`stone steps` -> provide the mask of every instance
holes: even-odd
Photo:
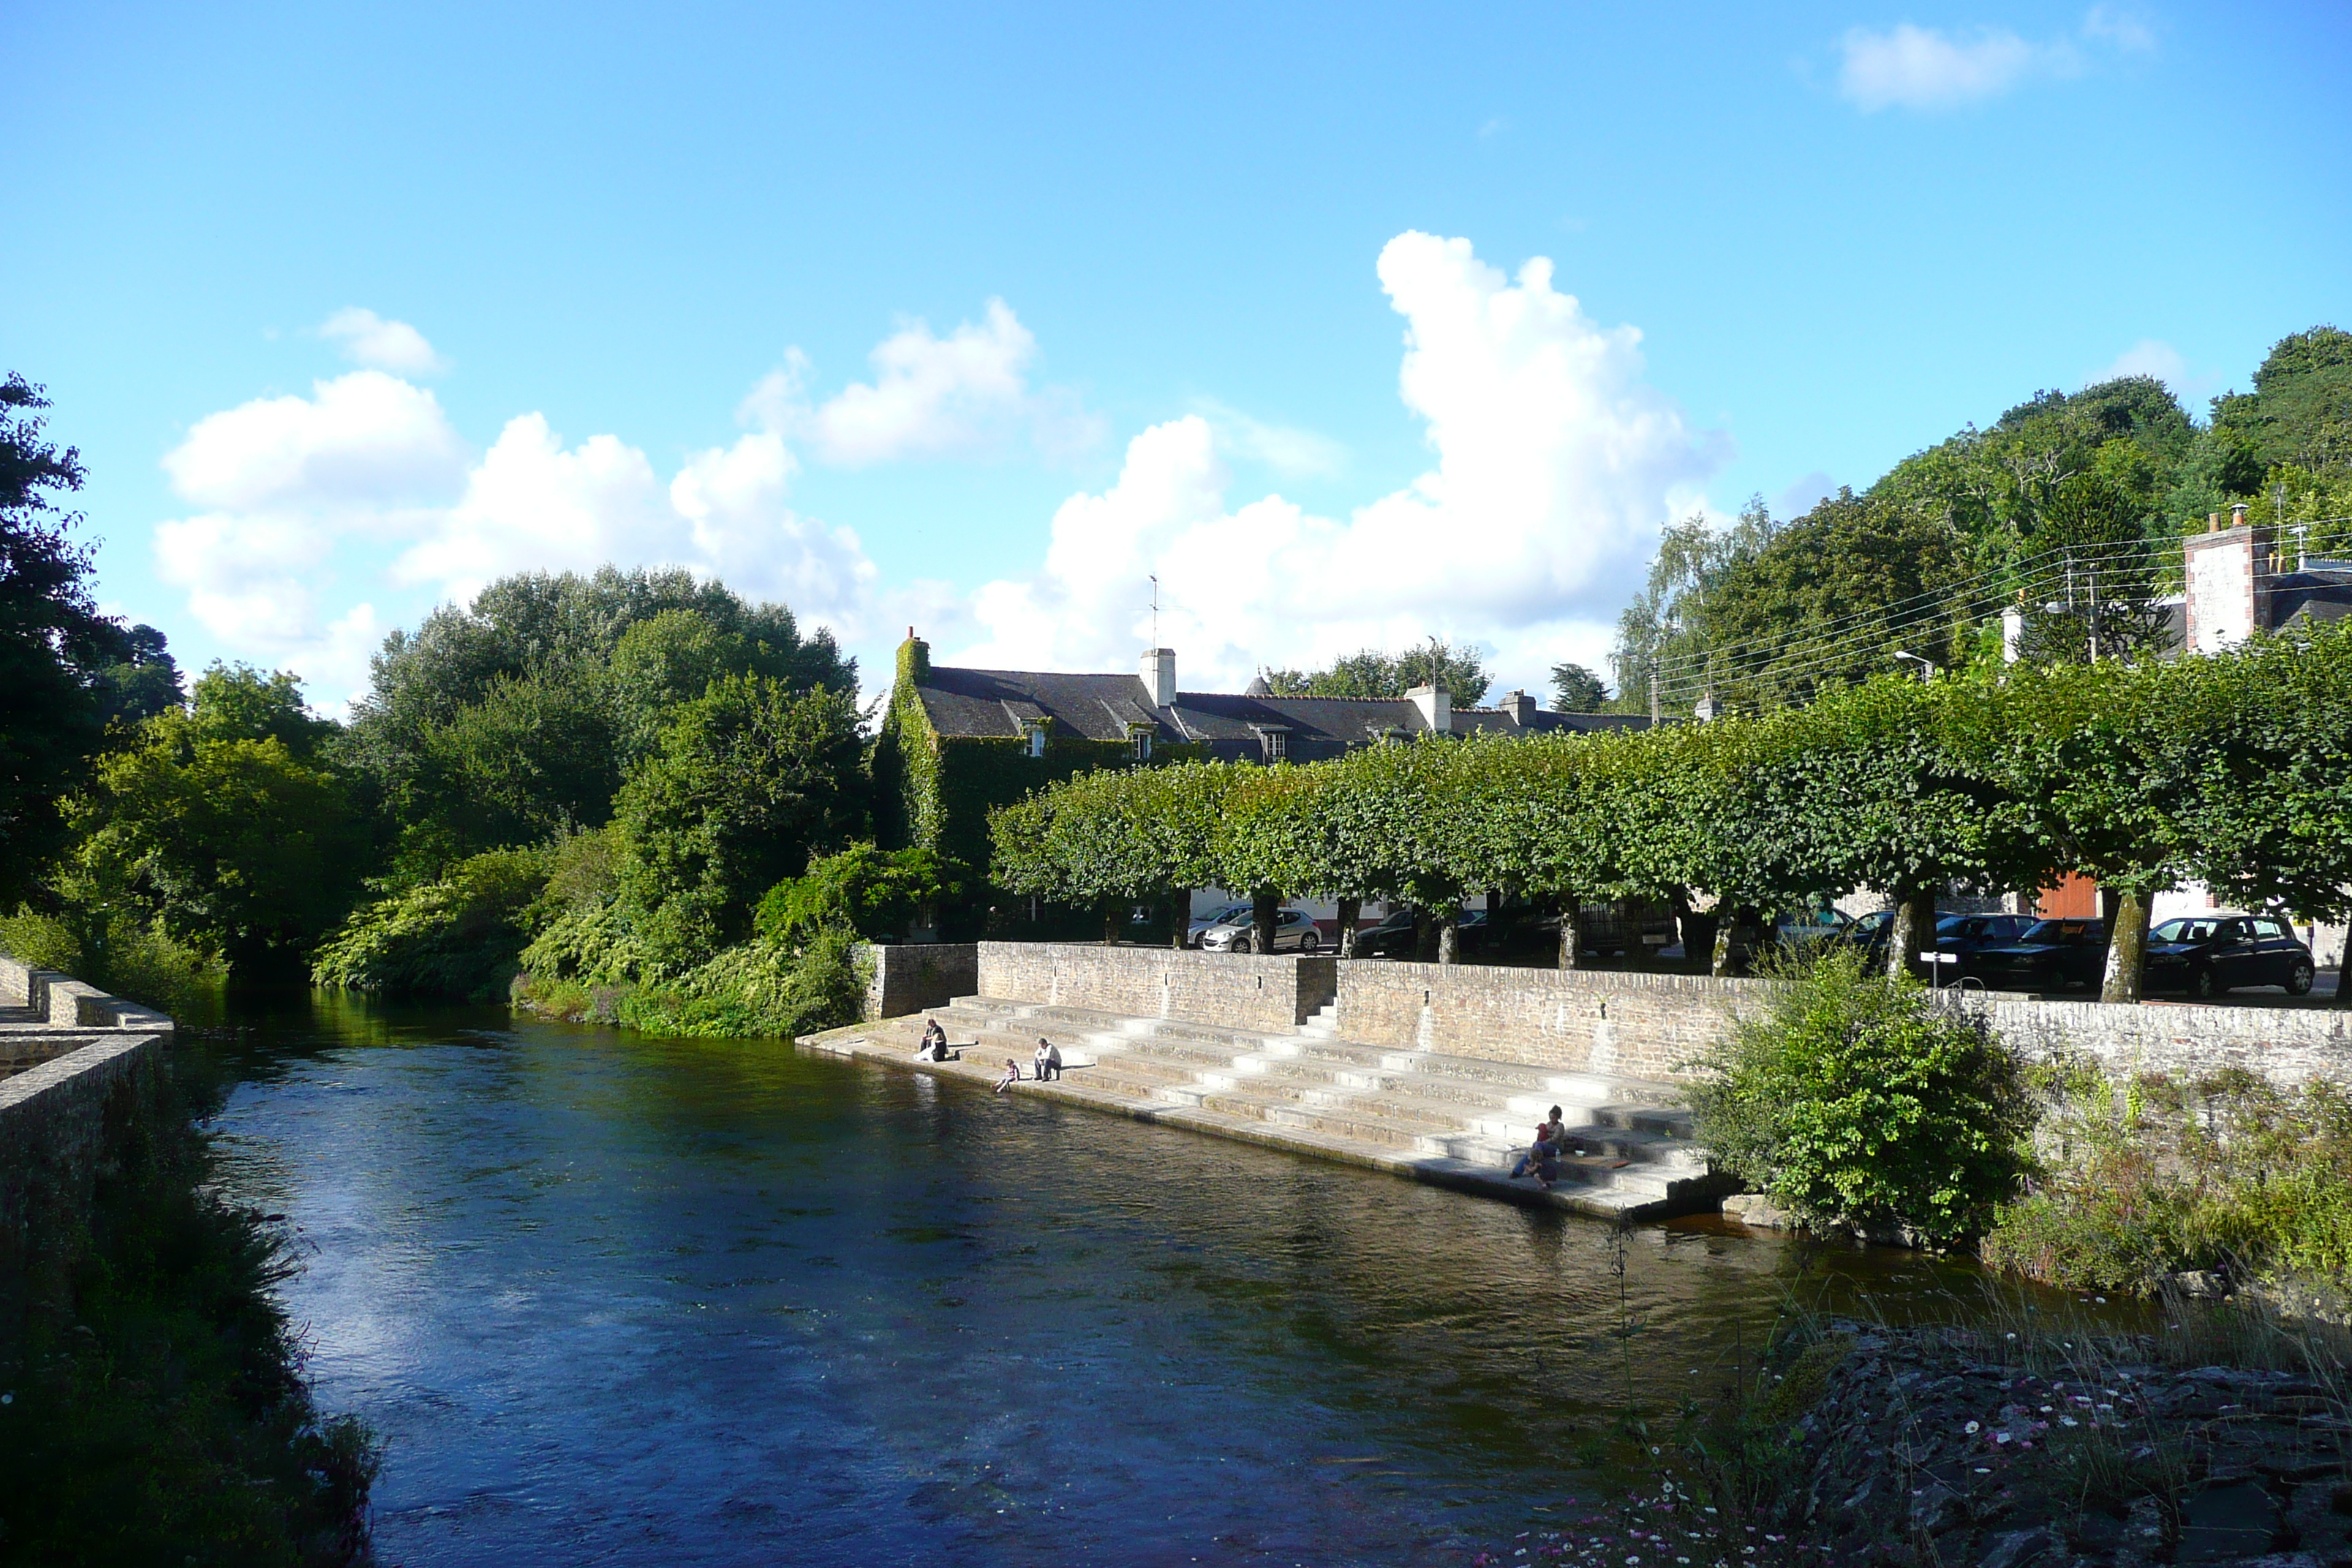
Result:
[[[1575,1154],[1561,1162],[1558,1189],[1588,1212],[1664,1213],[1705,1206],[1730,1184],[1710,1175],[1673,1086],[1488,1059],[1384,1048],[1343,1039],[1327,1006],[1295,1032],[1282,1034],[1176,1020],[1119,1016],[1072,1006],[968,996],[930,1013],[967,1051],[966,1076],[1015,1059],[1026,1072],[1039,1035],[1062,1051],[1067,1077],[1032,1091],[1103,1103],[1134,1114],[1371,1163],[1535,1193],[1533,1182],[1508,1184],[1506,1174],[1549,1105],[1561,1105]],[[909,1053],[919,1018],[868,1026],[856,1054],[884,1054],[873,1041],[904,1024]]]

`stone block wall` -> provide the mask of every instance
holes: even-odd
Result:
[[[1392,1047],[1508,1060],[1530,1065],[1658,1079],[1675,1079],[1720,1037],[1733,1007],[1756,1000],[1758,983],[1671,974],[1367,962],[1340,966],[1337,1028],[1344,1038]]]
[[[944,1005],[955,996],[973,994],[979,992],[978,943],[938,943],[934,944],[872,945],[860,951],[872,965],[862,1017],[868,1020],[894,1017]]]
[[[173,1022],[167,1016],[112,997],[63,975],[34,969],[0,954],[0,1002],[29,1011],[33,1017],[12,1023],[0,1039],[0,1320],[13,1324],[26,1303],[58,1289],[75,1255],[98,1177],[137,1120],[152,1110]]]
[[[1274,1032],[1291,1031],[1333,998],[1339,964],[1336,957],[1224,954],[1169,948],[983,942],[978,944],[979,995],[1088,1008],[1130,1016],[1160,1017]]]
[[[1338,1026],[1342,1037],[1372,1044],[1510,1060],[1540,1066],[1670,1080],[1690,1076],[1691,1064],[1722,1036],[1735,1014],[1761,1003],[1765,984],[1751,980],[1626,973],[1366,963],[1344,965],[1339,974]],[[2060,1052],[2092,1058],[2112,1074],[2158,1071],[2182,1076],[2239,1066],[2287,1084],[2320,1076],[2352,1083],[2352,1009],[2168,1005],[2118,1005],[1973,993],[1947,993],[1948,1005],[1984,1014],[2000,1040],[2035,1060]]]

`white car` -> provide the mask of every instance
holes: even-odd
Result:
[[[1238,913],[1210,927],[1202,936],[1200,945],[1204,951],[1248,953],[1257,949],[1257,936],[1248,906],[1242,906]],[[1293,950],[1303,952],[1314,952],[1320,947],[1320,933],[1311,916],[1302,910],[1284,908],[1276,914],[1274,951]]]

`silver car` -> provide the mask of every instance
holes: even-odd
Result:
[[[1200,947],[1207,932],[1217,926],[1237,922],[1248,923],[1253,907],[1245,903],[1233,903],[1212,910],[1192,919],[1187,929],[1186,946]]]
[[[1257,936],[1248,906],[1242,906],[1238,913],[1210,927],[1202,936],[1200,945],[1204,951],[1248,953],[1257,950]],[[1311,916],[1303,910],[1286,909],[1277,911],[1273,951],[1317,952],[1320,945],[1320,933]]]

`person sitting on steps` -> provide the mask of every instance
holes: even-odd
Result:
[[[1020,1073],[1017,1062],[1014,1058],[1007,1058],[1005,1063],[1004,1076],[994,1084],[994,1091],[1000,1093],[1020,1081]]]
[[[916,1052],[916,1059],[940,1062],[955,1059],[950,1051],[945,1031],[936,1019],[927,1018],[921,1040]]]
[[[1549,1190],[1558,1174],[1558,1162],[1567,1137],[1560,1106],[1550,1107],[1548,1120],[1537,1127],[1535,1140],[1529,1150],[1511,1169],[1510,1180],[1532,1173],[1540,1187]]]
[[[1041,1037],[1038,1041],[1033,1066],[1033,1078],[1039,1082],[1060,1077],[1062,1064],[1058,1048],[1051,1044],[1047,1038]]]

